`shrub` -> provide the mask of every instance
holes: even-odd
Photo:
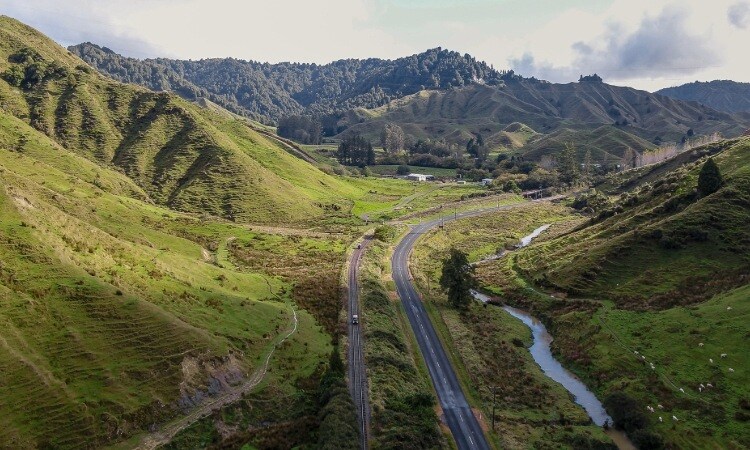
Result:
[[[720,171],[713,158],[709,158],[704,164],[700,172],[698,180],[698,189],[701,194],[705,196],[715,192],[720,188],[723,181]]]
[[[604,399],[604,406],[613,419],[615,427],[628,433],[641,429],[646,425],[647,421],[646,417],[637,401],[626,394],[622,392],[614,392]]]
[[[661,436],[653,432],[641,429],[642,430],[637,430],[630,434],[630,437],[634,445],[641,450],[660,450],[664,448],[664,442]]]
[[[407,175],[412,172],[411,171],[410,167],[408,165],[404,165],[402,164],[397,167],[396,173],[399,175]]]

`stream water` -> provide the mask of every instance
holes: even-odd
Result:
[[[530,328],[533,338],[533,343],[529,350],[533,358],[546,376],[559,383],[574,396],[574,401],[582,407],[596,425],[602,426],[605,422],[612,423],[611,417],[607,414],[602,404],[590,390],[573,374],[564,368],[552,355],[550,345],[553,339],[542,323],[527,312],[513,307],[503,306],[503,309],[513,317],[521,321]],[[621,450],[636,449],[624,434],[611,428],[606,432]],[[519,248],[529,245],[532,241],[550,226],[548,224],[538,228],[528,235],[522,238]],[[486,303],[490,300],[489,296],[472,290],[472,294],[476,300]]]

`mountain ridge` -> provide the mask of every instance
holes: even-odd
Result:
[[[718,110],[733,113],[737,113],[744,112],[750,114],[750,83],[737,82],[730,80],[712,80],[714,81],[703,82],[697,81],[677,86],[660,89],[657,93],[677,99],[681,100],[698,102],[706,105]]]

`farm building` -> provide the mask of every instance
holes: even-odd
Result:
[[[406,176],[406,179],[414,181],[430,181],[434,179],[434,175],[430,175],[415,173],[411,173]]]

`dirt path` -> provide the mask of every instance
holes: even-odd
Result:
[[[248,225],[247,230],[268,234],[275,234],[287,236],[297,236],[319,238],[329,238],[333,236],[339,236],[343,233],[329,233],[297,228],[278,227],[258,225]]]
[[[264,378],[267,372],[270,360],[277,348],[297,331],[298,319],[296,310],[292,307],[293,319],[292,329],[280,340],[275,344],[266,357],[262,365],[252,373],[248,379],[238,386],[232,387],[218,396],[210,398],[184,416],[163,426],[161,430],[146,435],[135,448],[145,450],[151,450],[170,442],[175,435],[199,420],[224,406],[240,400],[244,394],[256,387]]]

